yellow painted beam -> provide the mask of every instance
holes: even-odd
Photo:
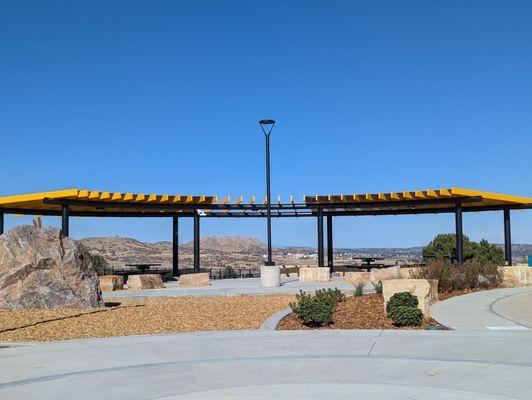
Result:
[[[236,200],[235,198],[234,204],[240,204],[243,200],[243,196],[239,196]]]
[[[135,198],[135,202],[143,202],[147,199],[146,198],[145,194],[137,194]]]
[[[123,200],[126,201],[133,201],[134,197],[135,196],[131,193],[126,193],[124,196]]]
[[[98,191],[91,191],[89,195],[89,199],[99,199],[100,197],[100,192]]]
[[[122,200],[123,194],[119,192],[116,192],[112,194],[111,199],[113,201],[115,201]]]
[[[111,198],[111,196],[110,192],[103,192],[102,194],[101,192],[99,199],[102,200],[107,200]]]
[[[77,197],[80,199],[87,199],[89,196],[90,192],[87,190],[80,190],[78,193]]]
[[[148,202],[157,202],[158,198],[159,197],[155,194],[150,194],[147,199]]]
[[[182,196],[178,195],[174,195],[172,198],[172,202],[175,203],[180,203],[182,200]]]
[[[226,198],[221,199],[219,204],[226,204],[230,202],[231,201],[231,197],[229,196],[224,197]]]
[[[66,189],[68,190],[63,190],[46,192],[8,196],[0,197],[0,205],[22,203],[41,200],[45,198],[62,198],[77,197],[78,193],[79,193],[78,189]]]
[[[161,196],[160,201],[161,202],[168,202],[170,198],[169,195],[165,194]]]

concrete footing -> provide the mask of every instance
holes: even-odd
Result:
[[[280,267],[275,265],[272,266],[261,266],[260,272],[261,278],[261,286],[266,288],[271,287],[280,287]]]

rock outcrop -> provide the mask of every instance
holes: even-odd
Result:
[[[91,262],[90,254],[80,243],[70,238],[61,237],[59,229],[53,228],[41,228],[37,223],[36,226],[19,226],[0,236],[0,308],[89,308],[103,306],[102,297],[97,274]]]

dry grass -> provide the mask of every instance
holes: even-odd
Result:
[[[71,309],[49,310],[36,309],[28,310],[8,310],[0,309],[0,341],[39,341],[146,334],[219,330],[257,329],[265,319],[274,313],[287,307],[296,297],[289,295],[270,296],[204,297],[158,298],[132,299],[108,300],[105,308],[86,310],[75,310]]]
[[[386,315],[384,308],[384,301],[382,296],[373,294],[375,295],[366,295],[359,297],[351,297],[340,303],[333,317],[333,324],[325,327],[309,327],[301,323],[301,322],[295,313],[291,313],[281,321],[277,329],[279,330],[318,329],[423,329],[429,326],[439,325],[433,319],[424,319],[422,326],[418,327],[396,327]]]

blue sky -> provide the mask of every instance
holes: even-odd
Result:
[[[153,193],[264,196],[264,141],[256,121],[269,117],[279,121],[272,135],[272,195],[350,193],[423,189],[455,186],[532,196],[532,3],[527,1],[405,1],[357,2],[353,1],[185,2],[161,1],[0,1],[0,132],[1,142],[0,195],[76,187],[112,191]],[[343,218],[335,220],[335,245],[345,247],[422,245],[438,232],[453,231],[453,215]],[[73,219],[70,232],[74,237],[120,235],[150,241],[170,239],[171,221],[151,219],[85,219]],[[315,245],[315,220],[273,220],[273,245]],[[265,220],[207,220],[202,225],[202,235],[242,235],[265,239]],[[471,238],[502,242],[502,213],[466,214],[463,229]],[[513,213],[513,241],[532,243],[532,211]],[[181,225],[182,241],[191,239],[191,223],[185,220]],[[29,220],[7,216],[7,228]],[[45,223],[57,225],[57,218],[45,218]]]

